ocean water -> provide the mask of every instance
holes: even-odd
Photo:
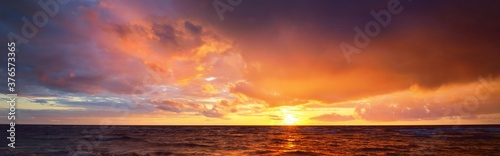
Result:
[[[7,148],[8,139],[3,139],[0,149],[0,155],[97,155],[201,155],[500,155],[500,125],[464,126],[293,126],[289,127],[285,126],[106,126],[59,126],[37,125],[16,125],[16,149]],[[7,129],[7,125],[1,125],[2,129]]]

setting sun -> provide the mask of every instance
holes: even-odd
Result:
[[[282,123],[286,125],[295,125],[299,120],[297,118],[292,115],[286,115],[284,118]]]
[[[281,125],[295,125],[299,124],[300,120],[297,116],[301,114],[296,112],[301,109],[299,107],[295,107],[283,106],[285,107],[280,107],[279,110],[281,118]]]

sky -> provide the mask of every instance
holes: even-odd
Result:
[[[500,124],[500,20],[500,2],[495,0],[473,1],[456,0],[452,1],[409,0],[351,1],[329,0],[276,0],[272,1],[256,0],[183,0],[147,1],[79,0],[66,2],[50,0],[50,8],[33,1],[1,1],[0,42],[7,48],[6,42],[16,42],[16,93],[18,94],[16,124],[74,124],[159,125],[419,125]],[[1,104],[0,124],[7,123],[8,104]],[[0,81],[2,102],[8,99],[7,81]],[[0,66],[0,77],[7,80],[7,67]],[[0,63],[7,64],[6,55],[2,55]]]

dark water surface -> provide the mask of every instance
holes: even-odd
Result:
[[[500,155],[500,125],[462,126],[304,126],[292,127],[270,126],[108,126],[59,126],[37,125],[16,125],[16,149],[7,148],[8,140],[4,137],[0,151],[0,155],[123,155]],[[1,125],[4,136],[8,135],[4,130],[9,128],[5,125]]]

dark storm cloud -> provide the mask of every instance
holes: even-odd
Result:
[[[408,79],[402,87],[415,83],[425,87],[435,88],[448,83],[461,83],[473,80],[477,75],[487,73],[498,74],[498,54],[499,32],[500,23],[498,22],[499,14],[497,1],[483,1],[479,3],[472,3],[468,1],[457,1],[451,4],[442,2],[424,1],[412,2],[400,1],[404,9],[400,15],[394,15],[389,26],[383,29],[380,36],[374,38],[369,48],[364,50],[361,54],[353,56],[355,60],[354,65],[346,65],[340,52],[331,46],[327,49],[314,49],[316,47],[326,47],[330,44],[335,45],[342,41],[350,42],[355,34],[352,28],[356,26],[362,26],[373,18],[369,12],[373,10],[377,11],[386,8],[387,1],[358,1],[354,2],[340,1],[247,1],[235,7],[234,11],[225,13],[226,21],[220,22],[211,1],[173,1],[164,3],[172,3],[179,15],[202,21],[236,40],[243,47],[260,47],[267,50],[244,50],[243,56],[250,61],[258,59],[265,55],[278,55],[285,61],[295,61],[291,58],[283,56],[295,53],[287,49],[294,47],[288,44],[279,44],[284,39],[290,39],[295,42],[304,41],[300,46],[313,48],[304,55],[321,55],[326,52],[332,57],[318,60],[321,62],[330,61],[332,65],[329,69],[342,71],[351,70],[361,66],[369,66],[376,70],[387,70],[387,74],[402,75]],[[81,36],[56,23],[59,21],[66,22],[80,17],[68,13],[78,6],[91,6],[97,3],[89,3],[71,4],[62,9],[60,15],[51,21],[29,47],[19,47],[26,52],[20,54],[20,60],[27,58],[28,65],[24,65],[26,72],[34,72],[35,75],[25,77],[37,78],[46,77],[52,81],[66,76],[74,70],[85,67],[79,65],[93,63],[80,58],[103,57],[93,54],[99,47],[90,48],[91,44],[79,41],[69,44],[57,46],[56,42],[71,42],[70,34]],[[13,31],[12,23],[20,27],[19,17],[32,15],[38,8],[34,3],[13,3],[11,7],[5,9],[10,15],[7,22],[1,25],[9,30],[3,32]],[[157,24],[152,28],[164,43],[177,44],[176,31],[170,24]],[[95,74],[86,74],[80,77],[80,73],[75,73],[79,78],[74,79],[75,84],[101,81],[108,71],[91,69]],[[280,25],[291,25],[290,31],[297,35],[281,39],[277,38]],[[184,27],[190,32],[196,34],[202,31],[201,27],[185,20]],[[288,71],[288,76],[295,76],[289,64],[273,65],[273,69]],[[121,35],[129,34],[131,28],[121,25],[115,25],[114,30]],[[56,88],[73,87],[60,79],[60,83],[51,82],[45,83]],[[45,48],[40,45],[56,45],[56,47]],[[307,63],[303,65],[312,67],[317,64]],[[310,40],[299,40],[298,38],[310,38]],[[43,40],[46,38],[54,38],[54,40]],[[117,91],[125,88],[111,89]],[[115,86],[125,86],[119,83]]]
[[[54,18],[48,18],[48,23],[42,27],[37,27],[38,33],[25,44],[18,44],[16,57],[18,81],[17,87],[27,89],[35,85],[39,85],[51,89],[74,93],[91,93],[93,94],[101,92],[130,93],[134,86],[142,85],[138,79],[124,79],[108,74],[120,72],[116,66],[117,64],[128,65],[134,64],[138,67],[141,67],[140,62],[134,62],[129,59],[119,55],[111,55],[104,45],[93,40],[91,36],[85,31],[98,33],[97,29],[83,20],[74,20],[81,18],[84,12],[81,12],[83,6],[91,6],[96,4],[86,3],[70,3],[59,7],[59,11]],[[22,36],[21,30],[24,23],[20,22],[22,17],[26,17],[31,21],[33,14],[38,11],[43,11],[38,4],[31,2],[18,2],[12,4],[8,14],[18,18],[8,18],[8,21],[2,23],[2,35],[7,36],[7,33],[15,33]],[[21,90],[19,92],[29,94],[30,90]],[[6,61],[3,58],[0,62]],[[126,31],[126,29],[120,29],[119,30]]]
[[[478,2],[462,1],[447,2],[443,1],[400,1],[403,11],[397,15],[392,15],[391,20],[387,27],[382,27],[379,35],[372,38],[370,44],[359,54],[352,55],[353,62],[348,64],[338,46],[342,42],[352,43],[356,32],[352,29],[357,26],[363,29],[368,22],[377,20],[370,14],[372,10],[376,12],[387,8],[388,1],[260,1],[245,1],[230,11],[224,12],[225,21],[220,21],[214,9],[209,2],[175,1],[178,6],[186,7],[190,5],[200,7],[196,9],[178,9],[185,15],[212,25],[222,33],[232,37],[243,49],[242,57],[248,62],[259,62],[261,66],[260,70],[251,71],[244,77],[256,87],[273,88],[290,92],[290,88],[278,89],[282,86],[268,84],[269,79],[284,80],[291,77],[297,80],[288,83],[309,81],[315,77],[330,77],[331,81],[323,86],[306,91],[314,93],[324,91],[324,95],[318,94],[310,96],[298,95],[305,99],[309,98],[331,102],[377,95],[406,89],[415,83],[424,88],[434,89],[449,84],[461,84],[473,82],[480,75],[492,74],[496,78],[500,73],[500,56],[498,52],[500,48],[500,21],[495,19],[500,19],[500,2],[492,0]],[[352,80],[348,85],[336,77],[347,74],[354,74],[357,78],[345,78]],[[346,89],[327,91],[340,85],[346,85]],[[385,80],[374,80],[373,77],[378,77]],[[294,97],[296,93],[284,93]],[[368,71],[378,72],[371,76]],[[376,89],[365,89],[369,87],[376,87]],[[302,85],[296,89],[304,89]],[[308,70],[319,68],[323,70]]]
[[[246,1],[230,11],[224,13],[225,20],[221,23],[211,1],[176,1],[148,3],[148,6],[172,5],[177,15],[172,17],[196,20],[217,30],[235,40],[242,48],[243,56],[246,61],[262,61],[266,76],[251,73],[246,76],[252,84],[264,78],[277,77],[275,70],[281,70],[288,77],[297,77],[298,72],[294,72],[299,65],[308,69],[328,64],[325,71],[311,71],[307,73],[315,75],[329,71],[348,72],[367,67],[383,72],[387,75],[399,75],[405,79],[398,87],[388,87],[387,93],[415,83],[424,87],[435,88],[445,84],[470,82],[478,75],[487,73],[498,74],[499,70],[498,40],[500,23],[498,22],[499,14],[497,1],[483,1],[479,3],[472,3],[468,1],[457,1],[451,3],[428,1],[400,2],[404,9],[401,14],[392,16],[392,21],[370,44],[361,54],[353,55],[354,64],[346,64],[344,58],[336,45],[341,42],[351,42],[354,35],[353,27],[357,26],[362,27],[374,17],[368,12],[386,9],[388,1]],[[105,64],[100,64],[102,69],[90,68],[89,64],[96,63],[88,60],[105,60],[101,47],[73,29],[82,30],[75,22],[93,30],[99,26],[73,20],[80,18],[79,14],[86,14],[94,16],[112,17],[105,12],[85,11],[78,10],[79,6],[93,7],[98,3],[87,2],[78,4],[72,3],[61,9],[61,13],[42,29],[40,33],[29,46],[20,47],[24,52],[19,54],[21,75],[30,81],[44,79],[50,80],[42,83],[53,88],[73,92],[82,92],[80,84],[100,84],[92,87],[97,88],[102,86],[116,92],[127,89],[127,84],[138,86],[137,82],[116,83],[112,81],[106,81],[108,73],[114,69],[106,69]],[[13,3],[11,7],[5,9],[11,15],[1,27],[8,29],[2,32],[17,31],[21,25],[19,17],[32,15],[38,8],[34,3]],[[158,23],[152,28],[163,43],[177,45],[177,31],[170,24]],[[110,24],[112,30],[124,37],[139,28],[121,24]],[[190,32],[196,34],[202,33],[202,27],[186,20],[183,27]],[[159,12],[161,7],[151,7],[151,17],[159,17],[167,15]],[[297,52],[306,57],[300,57],[303,63],[294,65],[297,60],[293,57]],[[380,93],[376,92],[360,93],[351,97],[358,97]],[[284,64],[270,64],[279,58]],[[77,76],[70,81],[69,75],[72,71]],[[338,93],[347,99],[352,96]],[[77,10],[77,14],[70,14],[71,10]],[[45,47],[41,45],[54,45],[54,47]],[[285,40],[291,40],[291,45]],[[313,62],[306,61],[313,58]]]

